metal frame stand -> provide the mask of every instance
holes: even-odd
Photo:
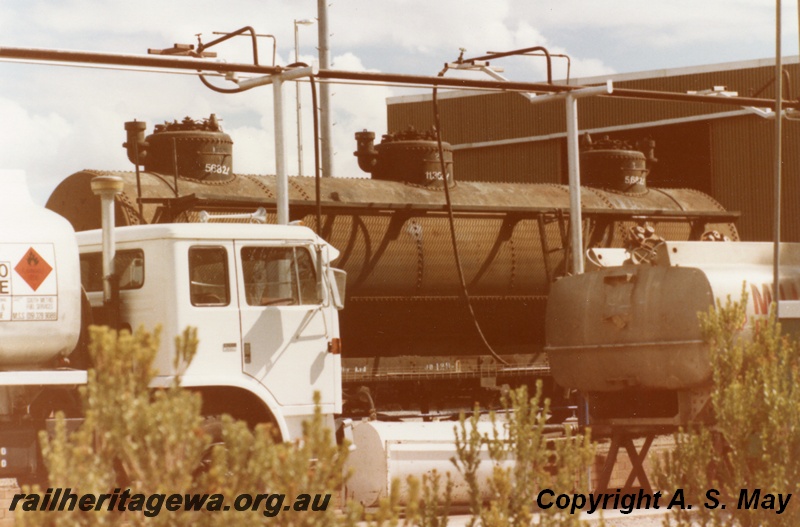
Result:
[[[611,445],[594,493],[601,493],[608,490],[608,486],[620,449],[624,446],[632,465],[631,471],[622,489],[630,489],[638,478],[640,487],[649,493],[652,489],[643,464],[655,437],[655,433],[650,433],[645,436],[645,441],[640,451],[636,450],[633,440],[636,436],[621,431],[613,432]]]

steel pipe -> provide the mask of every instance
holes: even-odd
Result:
[[[267,75],[284,72],[286,68],[236,63],[228,63],[197,59],[182,59],[159,56],[132,55],[27,48],[0,47],[0,59],[9,59],[132,66],[187,70],[249,73]],[[529,92],[556,93],[580,89],[584,86],[549,85],[542,83],[449,78],[430,76],[321,69],[315,77],[325,80],[352,80],[364,82],[389,83],[423,86],[431,86]],[[721,97],[670,92],[627,89],[615,89],[614,93],[602,96],[698,103],[707,103],[730,106],[750,106],[775,109],[775,100],[749,97]],[[783,101],[783,106],[800,110],[800,101]]]

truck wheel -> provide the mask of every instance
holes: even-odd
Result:
[[[223,435],[222,421],[219,416],[206,416],[202,425],[203,431],[208,435],[210,440],[203,453],[199,465],[194,473],[195,477],[207,472],[211,467],[214,448],[218,446],[224,448],[225,446]]]

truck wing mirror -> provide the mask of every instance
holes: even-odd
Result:
[[[340,269],[332,268],[328,268],[328,276],[331,289],[333,305],[337,310],[341,310],[344,306],[345,293],[346,289],[346,279],[347,273]]]

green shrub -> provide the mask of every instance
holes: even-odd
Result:
[[[550,401],[543,398],[541,382],[537,382],[535,395],[530,398],[526,386],[512,391],[503,400],[505,419],[501,420],[493,413],[489,415],[495,431],[492,435],[478,431],[479,413],[477,409],[470,418],[462,418],[456,433],[457,458],[452,460],[470,487],[472,521],[469,526],[496,527],[528,527],[536,511],[540,514],[539,525],[580,525],[579,515],[553,507],[542,511],[535,510],[537,494],[543,489],[553,489],[557,494],[576,492],[585,493],[589,492],[588,469],[595,453],[588,433],[574,435],[569,427],[565,427],[566,437],[555,438],[546,434],[545,427],[548,418]],[[488,485],[490,496],[488,503],[481,499],[477,475],[482,449],[487,449],[493,469]],[[511,464],[503,463],[510,459],[516,460]]]
[[[783,513],[761,508],[766,494],[796,494],[800,487],[800,351],[797,342],[782,334],[773,309],[768,319],[754,319],[746,328],[746,296],[739,302],[727,301],[725,307],[719,304],[700,320],[709,343],[714,385],[712,404],[716,422],[713,426],[677,434],[677,447],[667,458],[661,471],[660,484],[666,489],[683,489],[688,503],[694,504],[692,511],[673,510],[672,525],[757,525],[800,526],[800,507],[795,496]],[[739,507],[742,489],[746,489],[749,497],[759,488],[759,509]],[[709,490],[719,491],[719,495],[711,494],[726,508],[717,507],[707,494]]]
[[[158,514],[114,510],[26,512],[17,506],[17,518],[20,526],[185,525],[258,525],[351,527],[362,519],[372,527],[400,526],[446,527],[453,485],[449,477],[433,473],[410,479],[406,496],[400,497],[398,481],[376,512],[366,516],[358,505],[341,502],[347,445],[336,445],[318,407],[312,419],[304,425],[303,438],[295,443],[276,443],[267,424],[251,428],[226,416],[203,418],[199,395],[181,388],[179,376],[166,388],[152,390],[153,364],[159,345],[159,330],[151,334],[140,328],[133,334],[94,327],[91,331],[90,353],[95,367],[89,371],[89,383],[80,389],[86,418],[78,430],[68,434],[66,421],[60,416],[52,439],[42,433],[43,455],[49,474],[49,488],[69,488],[73,494],[120,494],[127,489],[144,495],[203,494],[222,496],[228,506],[237,495],[264,493],[286,495],[286,504],[296,504],[299,495],[309,495],[308,509],[316,495],[332,495],[324,510],[284,511],[281,503],[263,504],[256,511],[162,511]],[[586,469],[593,455],[588,436],[571,436],[555,442],[543,431],[550,404],[543,400],[540,383],[531,399],[523,387],[503,399],[507,420],[492,419],[498,432],[493,436],[479,434],[476,427],[479,417],[463,418],[453,433],[458,455],[452,462],[472,486],[472,525],[481,520],[483,527],[529,526],[538,490],[547,487],[563,492],[587,490]],[[482,502],[475,475],[481,451],[488,451],[495,468],[490,482],[491,500]],[[176,342],[175,369],[182,372],[191,361],[197,348],[196,333],[189,329]],[[577,525],[577,517],[554,508],[542,514],[542,525]],[[501,462],[513,458],[518,462],[504,467]]]
[[[180,388],[178,378],[167,388],[154,390],[149,387],[155,373],[152,365],[159,346],[159,331],[149,334],[141,328],[133,334],[94,327],[91,332],[90,352],[95,368],[89,372],[89,383],[81,389],[86,420],[76,432],[68,434],[64,418],[59,418],[53,439],[42,433],[43,455],[49,474],[49,488],[69,488],[76,494],[105,494],[130,488],[132,493],[153,494],[222,494],[229,506],[236,495],[247,493],[285,494],[288,503],[301,494],[333,494],[325,511],[311,512],[279,511],[280,518],[265,517],[265,505],[254,511],[166,511],[150,517],[140,512],[108,510],[49,512],[16,512],[20,526],[183,525],[261,525],[272,518],[282,526],[318,526],[351,525],[358,511],[337,512],[337,492],[342,484],[346,446],[336,447],[318,409],[312,420],[305,425],[303,439],[296,444],[274,443],[273,436],[264,425],[251,429],[225,416],[213,424],[221,431],[225,446],[212,446],[212,438],[207,432],[209,422],[200,415],[201,403],[198,395]],[[179,371],[191,361],[197,346],[196,332],[188,330],[177,340],[176,367]]]

